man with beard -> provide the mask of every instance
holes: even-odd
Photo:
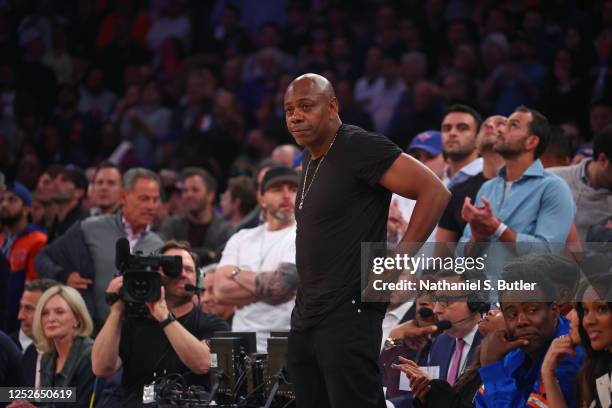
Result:
[[[502,157],[494,150],[494,146],[505,125],[507,118],[500,115],[493,115],[486,119],[482,124],[476,138],[476,147],[483,160],[482,171],[462,182],[456,184],[450,189],[451,193],[451,198],[437,228],[435,241],[438,243],[444,243],[457,242],[461,236],[465,227],[466,223],[461,216],[461,212],[465,198],[469,197],[474,200],[479,189],[484,182],[497,176],[498,171],[503,163]]]
[[[187,288],[196,284],[197,257],[187,244],[169,240],[160,250],[160,254],[171,256],[180,256],[182,260],[182,272],[175,278],[168,277],[162,269],[160,273],[162,277],[161,297],[158,301],[145,303],[150,314],[148,317],[134,318],[125,316],[125,305],[118,295],[123,283],[123,276],[116,277],[110,282],[106,291],[110,312],[94,343],[92,350],[92,369],[96,376],[109,377],[123,366],[121,393],[117,396],[117,401],[121,400],[124,407],[142,406],[143,386],[152,382],[156,376],[167,374],[181,374],[183,385],[209,385],[209,379],[206,374],[211,367],[211,354],[205,340],[213,336],[214,332],[228,330],[228,324],[216,316],[204,314],[192,301],[193,292]]]
[[[498,176],[484,183],[478,192],[474,205],[470,198],[466,196],[461,215],[470,226],[465,228],[461,241],[471,243],[489,241],[503,242],[513,247],[518,243],[543,244],[547,245],[565,243],[571,228],[576,210],[575,204],[568,186],[562,179],[544,170],[539,157],[545,149],[549,138],[550,128],[547,118],[538,112],[520,105],[509,118],[503,130],[498,136],[493,149],[504,158],[504,166],[500,171]]]
[[[447,111],[441,125],[441,134],[444,154],[448,161],[448,166],[444,169],[443,182],[448,189],[481,172],[483,165],[483,159],[478,157],[478,151],[476,147],[477,136],[482,120],[481,116],[477,111],[470,107],[465,105],[458,104],[450,107]]]
[[[225,244],[234,231],[233,226],[215,213],[214,204],[217,188],[217,182],[206,170],[193,167],[184,170],[181,179],[183,184],[182,197],[185,215],[175,215],[169,218],[161,225],[160,234],[164,240],[177,240],[189,242],[195,252],[198,256],[202,265],[207,265],[218,260]]]
[[[265,223],[255,228],[241,230],[229,239],[215,274],[215,295],[220,303],[238,306],[232,324],[232,331],[256,331],[258,352],[266,352],[266,340],[271,331],[288,331],[297,283],[297,273],[295,263],[295,245],[296,227],[294,212],[296,194],[299,177],[295,171],[287,167],[277,166],[270,169],[262,179],[260,205],[267,215]]]
[[[28,223],[28,217],[32,201],[31,196],[27,188],[18,182],[7,184],[5,191],[0,194],[0,223],[3,227],[0,237],[0,248],[4,257],[8,260],[10,266],[7,284],[8,295],[4,300],[8,319],[6,327],[9,332],[18,329],[17,317],[19,309],[19,305],[26,281],[31,281],[37,278],[37,274],[34,264],[34,259],[47,242],[47,235],[38,228]]]

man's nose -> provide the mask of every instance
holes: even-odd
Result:
[[[526,314],[521,312],[522,313],[518,313],[517,320],[517,325],[522,327],[530,325],[530,322]]]
[[[291,123],[300,123],[303,119],[303,118],[302,114],[296,111],[290,115],[289,119]]]
[[[292,191],[292,190],[289,186],[285,186],[282,191],[283,198],[290,197],[291,197]]]

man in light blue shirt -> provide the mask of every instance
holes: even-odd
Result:
[[[570,189],[562,179],[544,170],[539,158],[548,143],[550,130],[548,120],[539,112],[520,106],[509,118],[505,128],[498,137],[493,149],[504,158],[504,166],[496,177],[484,183],[478,192],[474,205],[467,197],[462,210],[462,217],[468,222],[460,242],[468,243],[466,253],[470,253],[470,247],[477,242],[503,242],[520,253],[522,245],[517,246],[517,243],[533,244],[540,251],[558,252],[567,240],[576,210]]]

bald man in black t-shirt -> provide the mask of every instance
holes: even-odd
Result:
[[[346,407],[379,408],[385,407],[377,361],[382,334],[381,327],[386,304],[361,302],[360,263],[362,242],[385,242],[388,211],[392,192],[418,201],[402,243],[424,242],[431,233],[448,202],[449,194],[435,174],[414,159],[405,154],[387,138],[341,122],[338,113],[338,105],[331,83],[317,74],[306,74],[295,79],[287,88],[284,101],[287,126],[297,143],[305,148],[302,163],[303,172],[296,200],[297,235],[296,240],[296,264],[300,280],[289,340],[289,370],[295,389],[298,408]]]

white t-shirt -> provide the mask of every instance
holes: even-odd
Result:
[[[232,265],[248,271],[259,272],[269,272],[275,270],[280,263],[290,263],[295,264],[295,249],[296,225],[276,231],[267,231],[267,223],[254,228],[241,230],[235,234],[228,240],[219,263],[219,267]],[[232,331],[241,332],[257,332],[257,352],[267,352],[267,339],[271,331],[289,331],[291,314],[295,301],[291,301],[278,305],[272,305],[262,302],[257,302],[237,309],[233,318]]]
[[[413,212],[416,205],[416,200],[409,199],[394,193],[392,196],[392,202],[397,200],[399,210],[406,221],[410,221]],[[437,225],[428,238],[426,242],[430,243],[434,243],[437,230]],[[427,249],[429,253],[433,253],[433,245],[427,245],[423,250]]]

